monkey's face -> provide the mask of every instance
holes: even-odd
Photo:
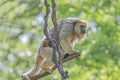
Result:
[[[76,25],[77,29],[77,33],[81,39],[82,38],[85,36],[85,35],[87,31],[86,26],[87,26],[86,22],[82,21],[78,22],[78,24]]]
[[[80,28],[80,32],[83,34],[87,33],[86,32],[86,25],[81,25]]]

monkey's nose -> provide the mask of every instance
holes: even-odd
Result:
[[[81,30],[82,33],[86,33],[86,30],[84,29]]]

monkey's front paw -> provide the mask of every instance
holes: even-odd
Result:
[[[68,58],[69,55],[70,57],[70,54],[66,53],[63,58],[63,59]]]
[[[30,78],[26,75],[22,74],[24,75],[21,75],[22,79],[23,80],[30,80]]]
[[[76,50],[72,53],[74,54],[79,53],[79,52],[80,51]]]

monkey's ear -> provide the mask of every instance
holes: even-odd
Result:
[[[78,22],[73,22],[73,26],[75,27],[77,23]]]

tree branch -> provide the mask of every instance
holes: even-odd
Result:
[[[44,4],[46,7],[46,15],[44,17],[44,34],[49,41],[51,40],[49,35],[48,34],[48,29],[47,31],[48,23],[48,16],[50,12],[50,8],[48,3],[47,0],[44,0]]]
[[[56,65],[60,74],[61,74],[62,78],[62,80],[65,80],[68,76],[68,72],[66,71],[64,71],[63,66],[61,62],[62,60],[62,55],[61,57],[62,52],[61,54],[59,44],[60,43],[59,32],[57,24],[56,13],[56,5],[55,0],[51,0],[52,6],[52,20],[54,27],[54,33],[56,44],[55,50],[54,48],[53,51],[53,57],[52,56],[53,61]],[[57,61],[56,53],[57,54],[56,52],[54,52],[55,51],[57,51],[58,52],[59,56],[59,60]]]
[[[56,12],[56,5],[54,0],[51,0],[52,6],[52,18],[51,16],[52,20],[53,23],[55,29],[56,28],[57,31],[57,25]]]
[[[44,22],[45,20],[44,27],[44,33],[49,42],[50,43],[53,50],[53,53],[52,60],[55,64],[57,66],[58,70],[62,76],[62,78],[63,80],[67,77],[67,73],[64,72],[62,64],[58,61],[57,62],[57,58],[56,53],[58,49],[57,48],[57,44],[56,37],[55,40],[52,40],[49,35],[47,30],[48,24],[48,16],[50,12],[49,4],[48,4],[47,0],[45,0],[44,3],[46,7],[46,15],[44,17]],[[54,0],[52,0],[52,9],[53,7],[52,12],[52,19],[54,26],[56,32],[57,30],[57,26],[56,17],[56,13],[55,6],[56,8]],[[55,37],[58,36],[55,34],[58,32],[54,33]]]

